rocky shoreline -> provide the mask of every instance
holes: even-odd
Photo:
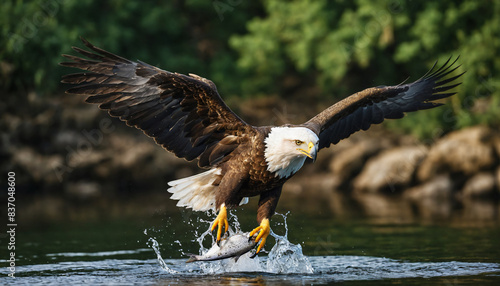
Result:
[[[500,177],[499,159],[500,155],[500,135],[497,131],[481,126],[477,126],[449,133],[428,146],[416,141],[371,137],[350,143],[340,143],[348,145],[338,149],[332,148],[327,159],[321,159],[328,162],[328,167],[321,177],[328,177],[324,179],[296,178],[292,183],[296,194],[307,193],[309,189],[320,190],[324,193],[339,193],[353,201],[365,215],[370,217],[391,218],[395,220],[411,220],[417,218],[433,221],[446,220],[457,217],[469,221],[487,221],[499,219]],[[346,214],[336,202],[332,207],[338,215]],[[318,183],[313,187],[309,186],[311,181]]]
[[[307,164],[285,187],[278,210],[287,208],[316,209],[320,204],[326,213],[342,216],[358,213],[371,217],[402,219],[422,218],[432,220],[447,219],[458,212],[470,219],[499,221],[500,215],[500,133],[481,125],[453,132],[425,144],[407,136],[397,136],[378,125],[365,132],[360,132],[332,147],[321,151],[315,164]],[[26,106],[18,107],[13,99],[2,108],[1,123],[2,130],[1,144],[2,172],[15,171],[18,184],[18,194],[30,198],[31,206],[35,205],[43,212],[37,200],[50,198],[67,203],[90,204],[100,201],[111,201],[116,197],[123,198],[155,193],[167,198],[166,182],[200,172],[195,163],[179,159],[161,148],[139,131],[128,127],[117,119],[112,119],[95,107],[82,103],[82,98],[63,96],[48,100],[31,93],[26,96]],[[252,124],[269,124],[269,113],[275,125],[289,119],[298,122],[315,111],[300,112],[300,106],[291,107],[281,100],[273,99],[247,101],[237,111],[245,118],[250,118]],[[174,204],[166,203],[170,208]]]

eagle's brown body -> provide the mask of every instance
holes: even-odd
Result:
[[[88,95],[86,102],[98,104],[100,108],[108,111],[111,116],[118,117],[129,125],[142,130],[160,145],[177,156],[189,160],[197,159],[200,167],[210,170],[199,175],[170,182],[172,198],[178,199],[181,206],[191,207],[196,210],[221,209],[214,225],[219,225],[218,240],[223,222],[227,230],[225,207],[236,207],[245,197],[260,196],[257,218],[262,225],[251,233],[261,231],[256,240],[262,239],[259,250],[269,232],[269,219],[273,214],[280,196],[283,184],[302,167],[306,157],[315,158],[316,152],[340,141],[356,131],[368,129],[371,125],[380,123],[385,119],[403,118],[404,113],[440,106],[433,101],[455,94],[447,91],[459,84],[450,84],[464,73],[451,77],[445,78],[459,67],[449,60],[441,67],[430,71],[427,75],[412,83],[366,89],[342,100],[301,125],[255,127],[246,123],[228,108],[218,93],[215,84],[209,80],[193,74],[186,75],[165,71],[142,62],[133,62],[98,48],[82,39],[91,52],[75,47],[73,49],[89,59],[68,55],[62,55],[71,60],[61,65],[81,69],[87,72],[68,75],[63,78],[63,83],[76,84],[67,93]]]
[[[215,166],[223,170],[214,184],[218,186],[218,191],[216,195],[216,206],[220,206],[223,202],[228,207],[237,207],[243,198],[260,195],[259,208],[257,218],[259,222],[265,217],[269,217],[273,214],[281,193],[282,185],[291,177],[285,178],[280,178],[267,170],[267,163],[264,154],[265,147],[264,140],[269,132],[270,128],[266,127],[261,127],[253,130],[248,130],[248,134],[252,134],[252,136],[242,136],[238,146],[232,151],[231,160],[223,160]]]

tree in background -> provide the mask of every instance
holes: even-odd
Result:
[[[1,83],[4,88],[14,90],[35,88],[39,93],[52,93],[63,88],[59,82],[61,76],[69,71],[57,65],[62,60],[61,53],[71,53],[70,46],[81,46],[79,36],[83,37],[100,47],[133,60],[138,59],[168,70],[186,73],[191,72],[198,73],[221,83],[227,77],[233,78],[237,73],[234,63],[238,55],[227,45],[227,40],[232,34],[245,32],[245,22],[261,11],[258,3],[240,1],[236,9],[226,12],[217,10],[211,1],[198,0],[148,1],[129,1],[121,0],[99,1],[55,0],[34,0],[32,1],[3,1],[0,5],[1,44],[0,56],[2,79]],[[239,92],[237,81],[228,81],[222,85],[227,93],[232,94]]]
[[[71,45],[79,45],[78,37],[82,35],[98,46],[132,59],[139,59],[165,69],[184,73],[193,72],[213,80],[226,98],[236,95],[250,97],[262,94],[276,93],[283,97],[320,97],[328,104],[360,89],[381,84],[397,84],[411,75],[413,80],[427,71],[437,58],[441,62],[452,56],[462,55],[460,61],[467,72],[458,94],[445,107],[421,113],[410,114],[406,120],[390,121],[389,126],[423,137],[432,137],[442,127],[446,130],[477,124],[500,125],[499,59],[496,54],[500,47],[500,3],[496,1],[408,1],[398,0],[372,1],[365,0],[351,1],[302,0],[288,1],[265,0],[259,1],[225,0],[178,0],[161,2],[112,0],[108,1],[34,0],[30,1],[5,1],[0,4],[0,59],[1,89],[13,92],[21,92],[35,89],[40,94],[50,94],[61,90],[60,76],[68,71],[58,66],[61,53],[69,53]]]
[[[365,0],[351,1],[301,0],[284,2],[275,0],[268,0],[263,2],[267,15],[263,18],[254,18],[248,24],[248,34],[231,37],[231,44],[240,54],[238,66],[248,72],[249,79],[245,83],[245,90],[256,92],[273,89],[286,96],[291,93],[283,91],[285,87],[277,79],[283,80],[287,75],[295,73],[300,76],[297,86],[311,81],[321,88],[321,93],[326,97],[334,96],[337,100],[348,94],[370,86],[385,84],[394,85],[406,79],[408,75],[421,76],[438,58],[441,63],[451,56],[462,55],[460,61],[467,72],[458,95],[452,98],[452,104],[440,109],[409,115],[409,119],[390,122],[390,126],[411,132],[421,137],[429,137],[443,126],[447,129],[479,124],[499,125],[500,105],[499,77],[500,59],[496,54],[500,47],[500,3],[493,1],[371,1]]]

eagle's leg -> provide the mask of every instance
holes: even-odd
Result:
[[[218,225],[217,236],[217,244],[220,240],[222,235],[228,230],[227,210],[224,203],[223,203],[220,208],[219,212],[211,227],[211,232],[212,230],[213,232]],[[223,226],[225,228],[224,233],[222,231]]]
[[[268,217],[261,220],[261,225],[254,229],[250,232],[249,237],[253,237],[258,231],[259,233],[255,240],[258,243],[260,240],[260,243],[257,249],[256,254],[260,252],[261,249],[265,243],[268,236],[270,232],[270,226]]]
[[[256,253],[259,253],[265,243],[267,238],[270,233],[270,219],[274,212],[281,193],[282,186],[279,186],[271,190],[263,193],[260,196],[257,213],[257,221],[261,223],[259,226],[251,231],[249,235],[250,238],[258,232],[259,232],[258,236],[256,237],[255,241],[260,243],[257,249]]]

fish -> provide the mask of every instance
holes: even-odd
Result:
[[[189,263],[197,261],[211,261],[224,259],[234,257],[236,262],[240,256],[248,252],[254,248],[256,244],[255,235],[249,239],[249,232],[246,233],[235,234],[226,238],[224,238],[220,241],[219,246],[216,242],[204,255],[198,255],[190,254],[190,258],[185,263]],[[257,255],[254,253],[250,258],[253,258]]]

